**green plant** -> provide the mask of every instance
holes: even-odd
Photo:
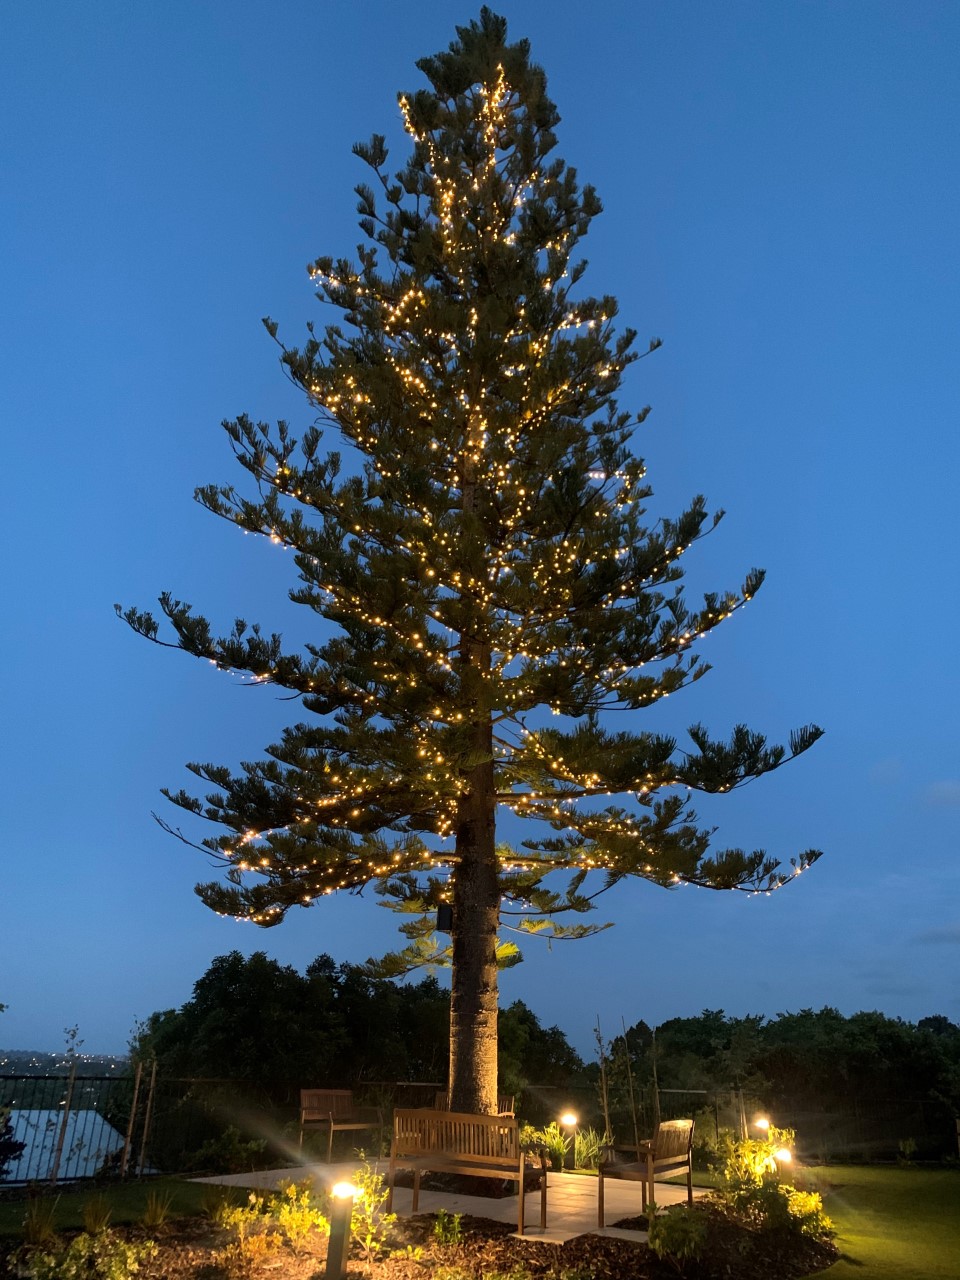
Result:
[[[142,1218],[143,1225],[149,1229],[153,1229],[162,1226],[168,1219],[173,1197],[171,1191],[159,1191],[152,1188],[148,1193]]]
[[[832,1224],[824,1212],[821,1197],[817,1192],[801,1190],[781,1180],[784,1167],[790,1163],[788,1153],[795,1137],[792,1130],[781,1130],[771,1126],[765,1138],[728,1143],[723,1152],[721,1200],[755,1227],[762,1230],[784,1229],[822,1238],[832,1233]]]
[[[157,1253],[155,1242],[127,1243],[107,1227],[95,1234],[83,1232],[52,1250],[29,1252],[25,1259],[32,1280],[126,1280],[138,1272],[142,1263]]]
[[[917,1141],[912,1137],[908,1137],[898,1142],[898,1165],[909,1167],[914,1163],[917,1151]]]
[[[790,1152],[795,1142],[794,1131],[770,1126],[763,1138],[722,1143],[720,1149],[722,1161],[721,1173],[725,1185],[734,1190],[750,1187],[759,1187],[769,1181],[779,1181],[782,1166],[791,1160]]]
[[[576,1130],[574,1140],[574,1164],[576,1168],[595,1169],[599,1166],[601,1153],[604,1145],[604,1136],[591,1127]]]
[[[424,1250],[422,1246],[413,1246],[408,1244],[401,1249],[393,1250],[391,1256],[396,1258],[419,1262],[423,1260]]]
[[[220,1225],[226,1230],[233,1233],[235,1238],[222,1249],[214,1253],[215,1261],[232,1276],[242,1276],[248,1274],[264,1262],[268,1255],[278,1247],[282,1238],[279,1233],[269,1231],[264,1196],[256,1192],[251,1192],[245,1205],[224,1204],[220,1214]]]
[[[266,1149],[266,1140],[260,1139],[244,1141],[237,1127],[229,1126],[218,1137],[209,1139],[189,1159],[189,1169],[211,1171],[215,1173],[237,1173],[251,1171]]]
[[[282,1184],[267,1203],[267,1212],[276,1222],[294,1249],[299,1249],[312,1234],[329,1235],[330,1222],[318,1206],[312,1181],[308,1179],[300,1183],[290,1182]]]
[[[109,1199],[103,1193],[97,1193],[86,1200],[82,1207],[82,1217],[84,1229],[89,1235],[96,1235],[106,1230],[109,1225],[112,1211]]]
[[[53,1200],[41,1197],[34,1197],[29,1200],[23,1221],[23,1234],[26,1245],[32,1247],[42,1246],[56,1238],[55,1219],[60,1196]]]
[[[462,1236],[461,1223],[462,1215],[458,1213],[449,1214],[441,1208],[437,1213],[433,1229],[434,1240],[441,1246],[456,1246],[460,1244]]]
[[[277,1249],[281,1241],[280,1234],[266,1231],[248,1235],[231,1242],[213,1254],[215,1263],[230,1276],[247,1276],[264,1264],[271,1253]]]
[[[215,1224],[222,1226],[224,1212],[230,1204],[229,1194],[223,1186],[211,1184],[204,1190],[201,1205],[202,1213]]]
[[[818,1238],[825,1238],[834,1234],[833,1222],[824,1211],[822,1196],[818,1193],[799,1189],[784,1185],[782,1189],[787,1192],[787,1207],[792,1226],[803,1234]]]
[[[570,1149],[571,1141],[556,1121],[553,1121],[543,1129],[533,1132],[531,1145],[544,1147],[549,1157],[551,1166],[555,1170],[563,1170],[567,1153]]]
[[[648,1228],[648,1245],[659,1258],[669,1263],[682,1275],[687,1262],[699,1260],[703,1256],[707,1231],[706,1224],[701,1216],[682,1206],[678,1206],[664,1214],[657,1214],[655,1203],[648,1206],[649,1221]]]
[[[363,1163],[353,1172],[351,1180],[356,1189],[351,1215],[350,1231],[352,1237],[359,1247],[364,1261],[371,1262],[385,1248],[388,1231],[396,1221],[396,1214],[384,1211],[389,1192],[382,1176],[376,1172],[360,1150],[359,1154]]]
[[[239,1240],[263,1229],[266,1222],[265,1200],[263,1195],[255,1191],[250,1191],[245,1204],[236,1205],[223,1201],[218,1220],[220,1226],[236,1234]]]

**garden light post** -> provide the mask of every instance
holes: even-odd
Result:
[[[331,1188],[332,1206],[326,1269],[324,1274],[325,1280],[342,1280],[346,1273],[346,1262],[349,1243],[351,1218],[354,1199],[357,1193],[357,1188],[349,1182],[338,1182]]]
[[[578,1117],[574,1113],[567,1111],[560,1116],[560,1123],[568,1132],[570,1147],[569,1167],[573,1170],[576,1166],[576,1154],[575,1150],[576,1132],[576,1128],[578,1121]],[[566,1158],[563,1165],[567,1164]]]

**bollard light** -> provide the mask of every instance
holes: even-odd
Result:
[[[568,1111],[559,1116],[560,1124],[569,1131],[569,1166],[571,1169],[575,1168],[576,1159],[575,1146],[575,1132],[578,1121],[577,1115]],[[568,1160],[565,1156],[564,1163],[565,1168],[568,1164]]]
[[[782,1147],[774,1152],[774,1159],[779,1163],[791,1163],[793,1158],[792,1153],[788,1148]]]
[[[770,1129],[770,1120],[762,1116],[755,1119],[753,1123],[755,1128],[766,1131]]]
[[[358,1189],[352,1184],[345,1181],[334,1184],[331,1189],[332,1205],[325,1280],[342,1280],[346,1273],[346,1264],[353,1204]]]

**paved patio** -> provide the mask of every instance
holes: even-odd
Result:
[[[608,1226],[601,1230],[597,1229],[597,1183],[594,1177],[577,1174],[549,1172],[548,1176],[547,1229],[539,1228],[539,1192],[527,1192],[525,1237],[558,1244],[584,1233],[646,1242],[646,1232],[624,1230]],[[256,1188],[270,1189],[283,1182],[311,1178],[319,1185],[331,1186],[337,1181],[348,1180],[357,1166],[357,1161],[328,1164],[318,1163],[253,1173],[208,1177],[194,1180],[200,1182]],[[466,1195],[455,1195],[421,1189],[418,1212],[433,1213],[441,1210],[515,1224],[517,1216],[517,1199],[515,1195],[497,1199]],[[605,1180],[605,1218],[608,1223],[642,1212],[642,1187],[639,1183]],[[686,1201],[686,1186],[657,1183],[657,1203],[662,1207]],[[403,1217],[411,1213],[412,1189],[397,1187],[394,1196],[394,1211]],[[386,1175],[387,1162],[383,1159],[373,1166]],[[705,1193],[694,1188],[694,1196]]]

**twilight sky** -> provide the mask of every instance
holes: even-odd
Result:
[[[743,1015],[823,1006],[960,1020],[960,770],[955,636],[960,625],[956,545],[960,307],[960,6],[936,0],[747,2],[499,0],[514,39],[528,35],[562,115],[558,149],[605,202],[586,244],[589,292],[619,296],[622,322],[666,344],[629,373],[622,404],[654,407],[634,446],[648,460],[656,514],[674,515],[696,491],[729,512],[715,535],[685,557],[691,594],[738,585],[753,564],[769,571],[758,599],[702,644],[713,673],[642,717],[644,726],[678,732],[700,719],[719,735],[741,720],[781,741],[793,726],[816,720],[828,735],[802,759],[739,793],[697,806],[721,842],[784,855],[819,846],[826,855],[807,875],[769,899],[631,884],[600,900],[615,929],[578,944],[527,943],[525,963],[502,977],[502,1000],[523,999],[589,1054],[592,1023],[655,1022],[712,1007]],[[149,607],[166,587],[226,628],[236,614],[301,637],[307,621],[284,600],[292,580],[282,552],[207,515],[191,499],[197,483],[242,481],[218,422],[239,413],[306,426],[313,415],[283,376],[259,317],[270,314],[292,344],[321,313],[303,267],[321,253],[350,256],[358,239],[352,188],[367,172],[349,148],[375,131],[403,150],[396,94],[423,83],[414,61],[443,47],[480,6],[446,0],[98,1],[43,0],[0,10],[0,407],[8,474],[3,569],[2,772],[4,828],[0,934],[0,1046],[57,1049],[73,1023],[92,1052],[121,1051],[135,1018],[182,1003],[214,955],[259,949],[301,968],[321,951],[356,962],[395,944],[394,918],[367,896],[327,900],[270,931],[214,917],[190,891],[208,866],[152,823],[160,786],[187,783],[183,761],[255,759],[295,709],[275,695],[138,639],[113,616],[113,601]]]

